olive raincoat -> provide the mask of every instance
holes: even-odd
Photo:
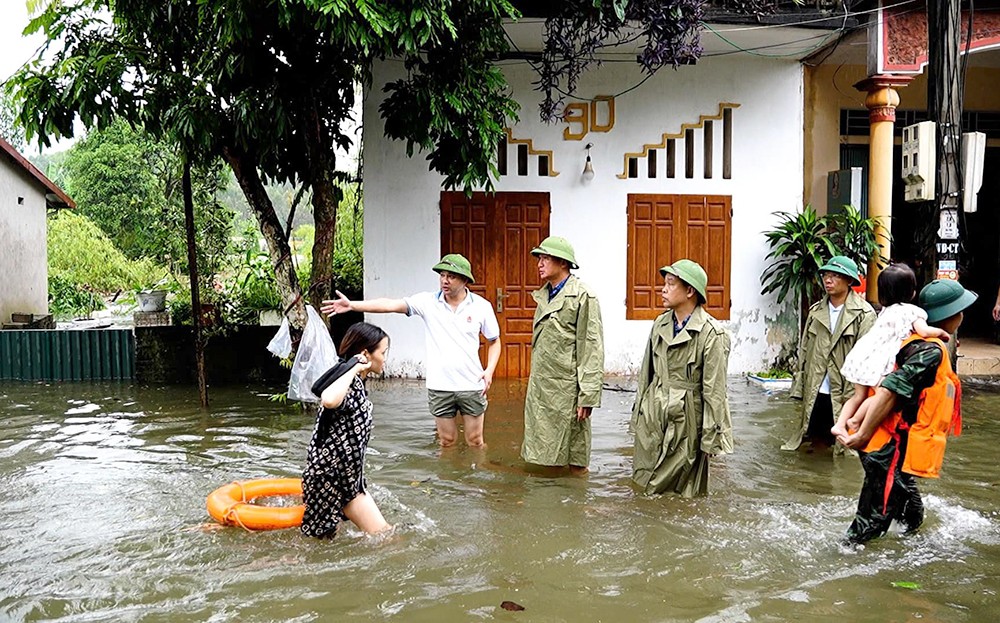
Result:
[[[825,376],[829,373],[833,419],[829,426],[834,425],[844,403],[854,392],[853,384],[842,377],[841,368],[847,355],[860,337],[874,325],[876,315],[870,304],[852,290],[848,294],[836,328],[830,328],[829,297],[825,296],[810,308],[799,346],[798,361],[790,394],[792,398],[801,400],[801,410],[795,420],[794,430],[782,449],[793,450],[798,448],[806,432],[819,389]],[[835,449],[842,452],[843,447],[838,444]]]
[[[589,419],[577,422],[577,407],[599,407],[601,402],[604,366],[603,330],[599,301],[576,276],[571,275],[559,293],[549,302],[549,284],[532,294],[537,306],[533,321],[531,368],[525,403],[525,425],[522,458],[529,463],[552,466],[589,466],[592,427]]]
[[[671,492],[688,497],[707,493],[709,456],[730,453],[733,448],[732,427],[727,391],[727,368],[730,345],[729,336],[718,322],[699,305],[692,313],[685,327],[675,337],[673,327],[674,312],[668,310],[656,319],[650,334],[639,375],[637,393],[630,426],[635,437],[633,479],[647,494]]]

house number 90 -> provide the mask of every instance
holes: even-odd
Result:
[[[589,102],[570,103],[565,106],[562,118],[570,127],[565,128],[563,134],[564,140],[582,140],[590,131],[606,133],[613,128],[615,120],[615,108],[613,96],[597,95]],[[602,121],[601,109],[605,109]]]

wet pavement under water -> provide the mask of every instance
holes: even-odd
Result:
[[[920,533],[905,538],[897,530],[857,551],[838,545],[854,509],[863,474],[856,457],[832,457],[830,450],[783,452],[778,448],[789,431],[795,402],[729,379],[737,452],[712,463],[711,495],[698,499],[640,496],[630,487],[629,382],[612,380],[594,419],[592,471],[586,479],[525,473],[519,454],[524,385],[516,382],[495,383],[486,422],[487,451],[437,449],[423,385],[416,381],[371,380],[376,425],[366,465],[370,489],[396,533],[387,539],[366,538],[349,525],[332,542],[305,538],[296,530],[253,533],[208,523],[204,499],[215,487],[239,479],[297,476],[302,468],[314,413],[266,400],[275,388],[215,388],[210,409],[202,412],[193,389],[84,384],[0,385],[0,620],[27,621],[579,621],[995,621],[1000,615],[1000,475],[997,470],[1000,390],[983,385],[965,390],[964,436],[951,440],[941,481],[919,481],[929,514]],[[510,613],[499,606],[508,600],[526,610]]]

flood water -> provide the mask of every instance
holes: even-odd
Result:
[[[794,403],[733,378],[729,382],[737,452],[712,464],[711,495],[696,500],[638,496],[629,485],[631,442],[627,428],[633,392],[608,390],[594,420],[592,473],[585,480],[525,473],[519,455],[524,384],[497,382],[486,419],[487,451],[438,450],[421,382],[372,380],[376,424],[367,464],[370,489],[396,532],[387,540],[370,539],[350,527],[332,541],[311,540],[295,530],[249,533],[240,528],[213,529],[203,503],[210,491],[233,480],[300,475],[314,415],[266,400],[276,388],[215,388],[209,411],[199,410],[194,389],[78,384],[0,384],[0,620],[25,621],[575,621],[996,621],[1000,612],[1000,499],[997,451],[1000,435],[997,389],[971,387],[965,392],[965,435],[950,442],[942,480],[921,482],[928,516],[921,533],[906,538],[896,530],[856,552],[837,544],[852,517],[863,474],[856,458],[778,450],[790,426]],[[525,611],[501,610],[503,601],[517,602]],[[630,382],[610,380],[609,385],[627,389]]]

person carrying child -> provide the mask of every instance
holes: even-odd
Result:
[[[872,404],[867,400],[871,389],[879,385],[882,378],[893,371],[896,358],[903,340],[914,332],[922,338],[937,338],[943,341],[950,340],[949,334],[941,329],[927,325],[927,311],[910,303],[916,295],[916,277],[914,271],[904,263],[893,263],[886,267],[878,277],[879,302],[883,307],[871,329],[858,340],[845,359],[840,372],[844,379],[854,384],[854,395],[845,402],[837,420],[830,432],[835,436],[847,436],[849,431],[858,430]]]

